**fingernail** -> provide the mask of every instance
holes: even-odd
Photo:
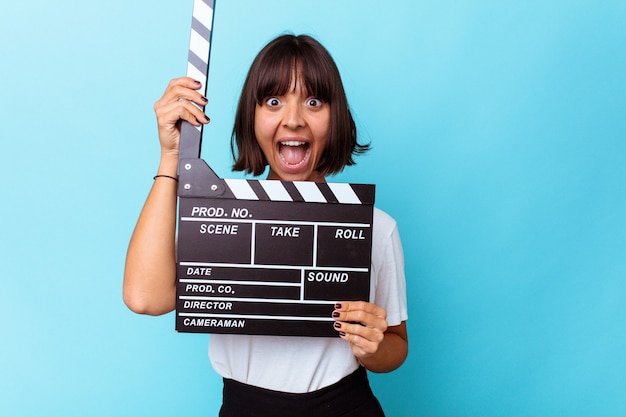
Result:
[[[201,82],[197,80],[194,80],[194,84],[199,85],[201,85]]]
[[[338,312],[333,312],[332,315],[333,318],[338,318],[340,315],[340,313]]]
[[[337,322],[334,323],[334,328],[338,329],[341,328],[341,323]]]
[[[205,97],[203,97],[201,98],[204,103],[208,103],[208,99]]]
[[[346,336],[346,333],[344,332],[339,332],[339,336],[344,337]]]
[[[206,115],[204,115],[207,121],[210,122],[210,118]]]
[[[335,305],[335,309],[340,309],[342,308],[342,304],[340,303],[336,303]]]

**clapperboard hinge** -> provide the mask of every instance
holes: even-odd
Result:
[[[227,189],[225,181],[219,177],[203,159],[199,158],[181,158],[179,161],[179,180],[178,193],[179,197],[202,197],[207,198],[230,197],[233,195],[226,193]]]

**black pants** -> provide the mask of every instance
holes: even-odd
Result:
[[[360,367],[357,371],[334,384],[314,392],[298,394],[279,392],[252,386],[228,379],[224,379],[223,403],[218,417],[367,417],[384,417],[384,413],[378,401],[374,396],[369,385],[366,370]]]

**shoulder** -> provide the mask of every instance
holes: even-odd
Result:
[[[374,207],[373,220],[373,233],[381,237],[389,236],[391,234],[397,229],[397,224],[394,218],[387,213],[380,209]]]
[[[381,256],[382,252],[389,248],[397,247],[401,248],[400,237],[396,220],[387,213],[375,207],[373,215],[372,236],[372,243],[373,259],[377,256]]]

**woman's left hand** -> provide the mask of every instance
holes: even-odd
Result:
[[[386,319],[386,310],[372,303],[361,301],[350,301],[337,303],[333,312],[333,317],[336,321],[334,325],[341,338],[349,342],[353,353],[357,358],[361,359],[366,358],[377,353],[380,345],[384,339],[388,326]]]

